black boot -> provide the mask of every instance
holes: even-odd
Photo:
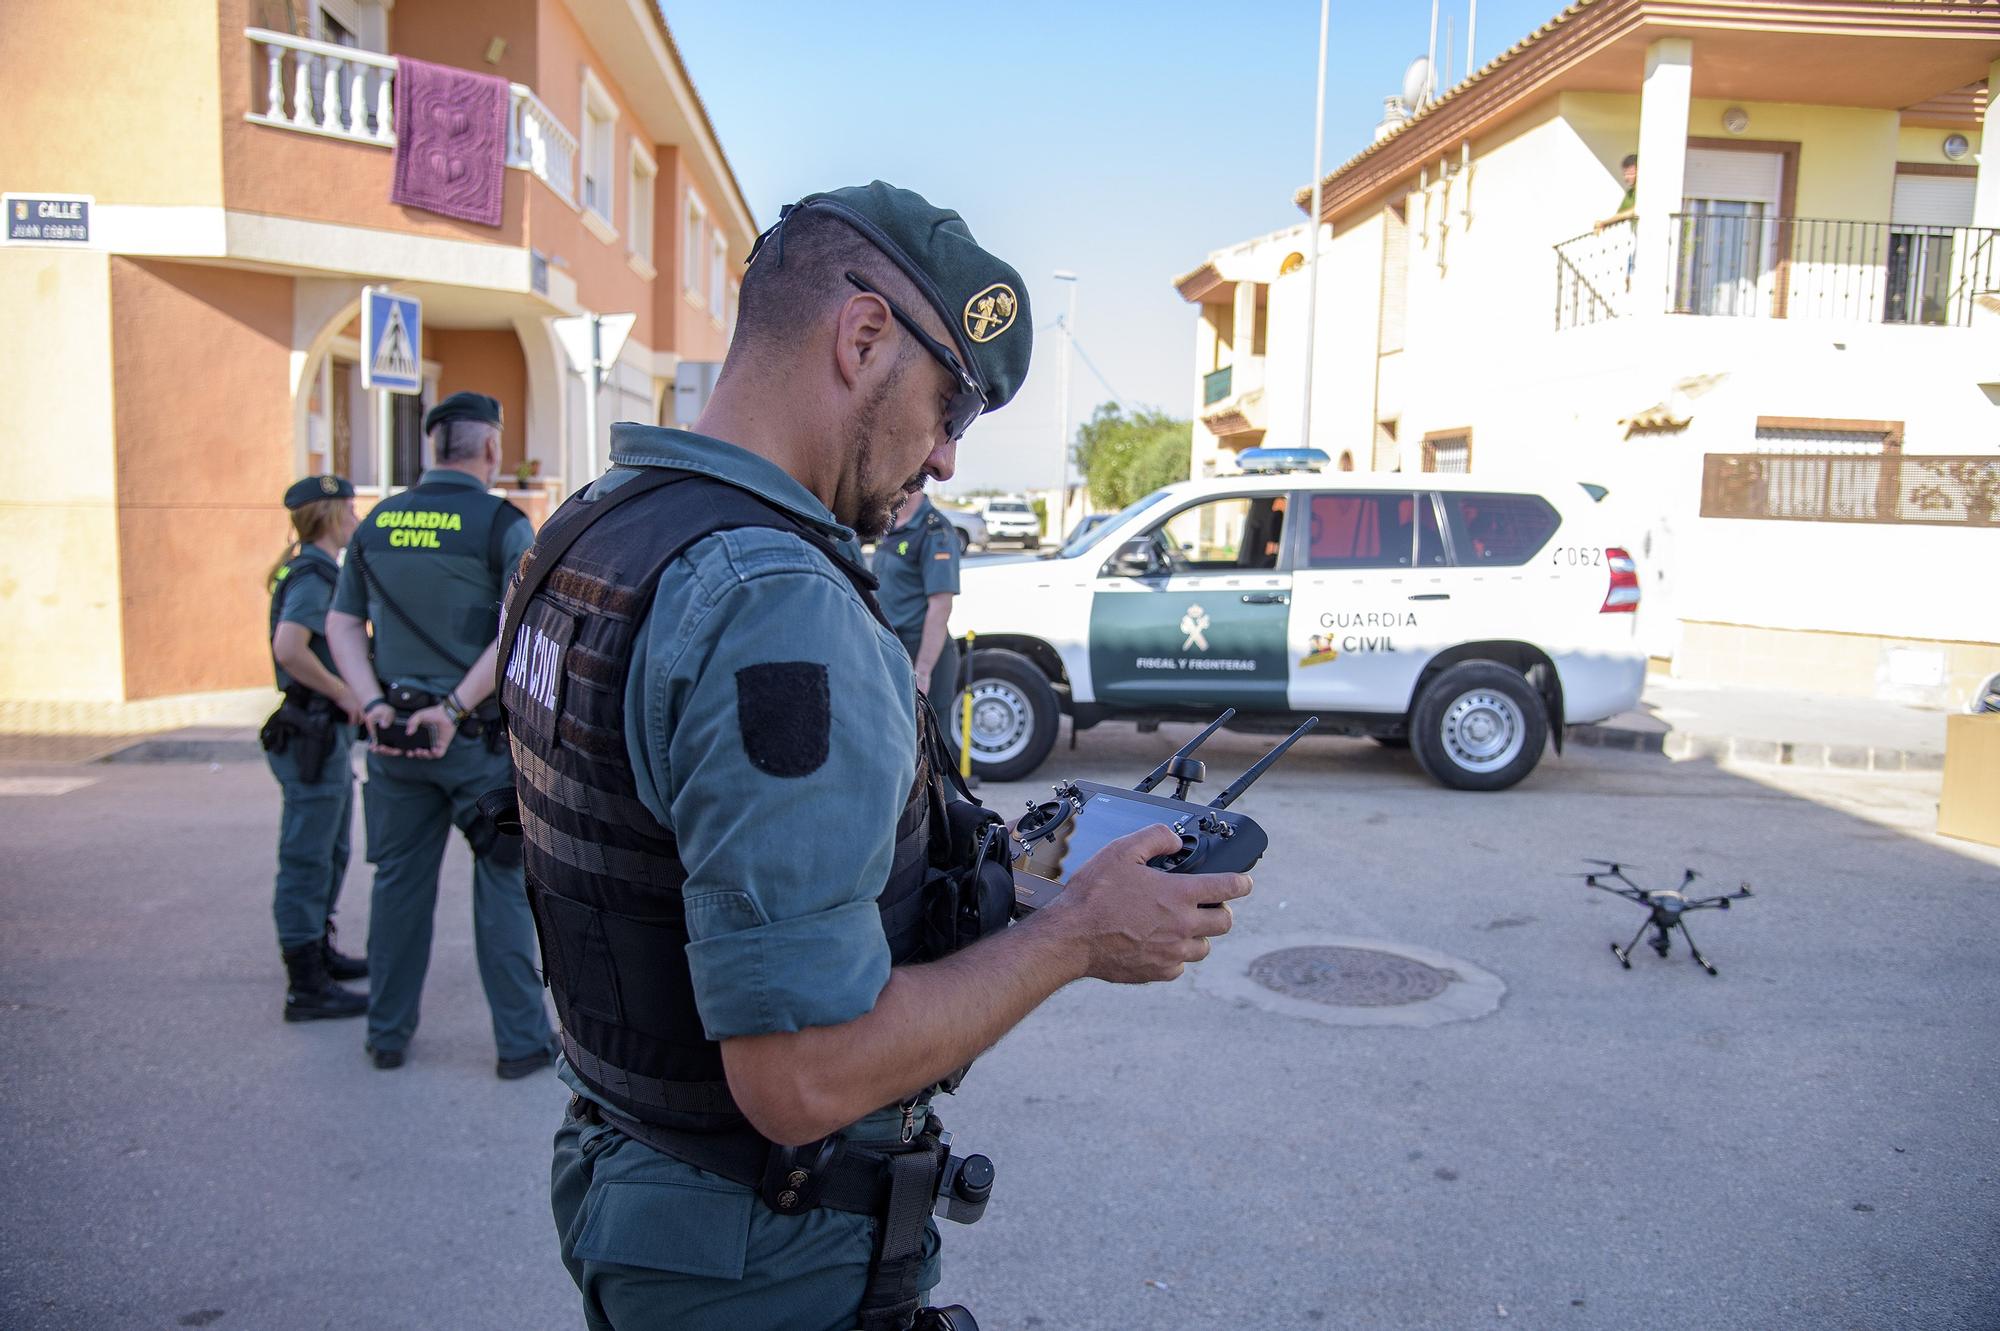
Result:
[[[284,1021],[293,1022],[359,1016],[367,1011],[368,1001],[365,996],[342,988],[330,980],[322,953],[323,941],[316,941],[285,951],[283,955],[289,981],[284,1010]]]
[[[321,945],[322,955],[327,975],[335,981],[366,979],[370,973],[365,957],[353,957],[340,953],[333,945],[334,926],[330,918]]]

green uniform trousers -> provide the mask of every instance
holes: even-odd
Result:
[[[582,1294],[586,1324],[593,1331],[845,1331],[854,1327],[875,1245],[874,1219],[821,1207],[790,1218],[767,1209],[748,1188],[661,1154],[609,1127],[568,1116],[556,1134],[552,1174],[552,1206],[564,1263]],[[938,1282],[940,1240],[934,1220],[927,1224],[924,1265],[918,1284],[927,1293]]]
[[[336,737],[315,782],[301,780],[294,747],[266,755],[268,764],[281,786],[283,799],[277,857],[273,910],[280,949],[287,951],[323,938],[343,884],[349,860],[353,798],[353,778],[349,757],[348,727],[336,727]]]
[[[441,759],[420,759],[369,753],[363,797],[369,859],[377,867],[372,889],[368,953],[370,972],[368,1042],[374,1049],[402,1050],[418,1025],[420,1000],[430,955],[439,870],[447,840],[456,822],[468,822],[477,798],[513,779],[509,756],[488,751],[484,742],[458,735]],[[500,1059],[525,1058],[552,1045],[552,1034],[536,969],[537,942],[521,866],[498,867],[487,857],[475,857],[471,895],[476,953]]]
[[[963,723],[962,708],[957,706],[960,669],[960,650],[957,640],[947,639],[934,666],[928,681],[921,681],[933,711],[942,726],[947,745],[954,757],[958,754],[963,737],[961,732]]]

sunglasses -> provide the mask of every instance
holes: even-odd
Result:
[[[984,392],[965,366],[951,350],[936,339],[885,294],[850,270],[845,275],[847,280],[857,288],[882,300],[895,318],[952,376],[956,383],[946,408],[945,422],[948,438],[956,443],[986,406]]]

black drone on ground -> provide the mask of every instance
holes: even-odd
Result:
[[[1735,893],[1703,898],[1690,898],[1685,890],[1701,876],[1694,869],[1686,869],[1681,883],[1673,890],[1651,890],[1640,887],[1623,873],[1628,866],[1615,861],[1586,858],[1585,862],[1602,867],[1576,876],[1583,879],[1587,887],[1599,889],[1649,908],[1648,918],[1624,949],[1612,942],[1611,949],[1626,970],[1631,968],[1630,956],[1649,926],[1656,932],[1649,944],[1663,960],[1671,949],[1670,931],[1678,926],[1695,961],[1712,977],[1718,972],[1696,947],[1682,917],[1688,912],[1709,909],[1729,910],[1733,901],[1753,896],[1750,885],[1744,881]]]

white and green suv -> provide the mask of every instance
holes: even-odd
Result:
[[[1535,768],[1551,735],[1560,751],[1564,725],[1602,720],[1637,704],[1646,664],[1634,629],[1640,594],[1636,564],[1606,528],[1594,495],[1579,483],[1513,485],[1485,475],[1301,473],[1194,480],[1157,491],[1045,558],[965,568],[952,631],[977,634],[969,672],[974,770],[990,780],[1015,780],[1036,770],[1051,752],[1063,712],[1078,731],[1109,719],[1206,721],[1230,706],[1244,728],[1274,728],[1316,714],[1324,731],[1409,746],[1431,777],[1461,790],[1511,787]]]

